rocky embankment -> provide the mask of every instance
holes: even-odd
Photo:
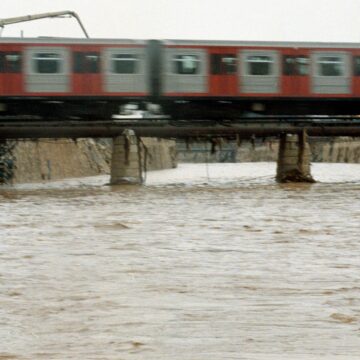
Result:
[[[112,141],[108,139],[95,140],[91,139],[80,139],[76,140],[64,139],[53,140],[51,139],[41,139],[37,141],[28,141],[6,142],[0,144],[0,179],[2,183],[28,183],[63,179],[68,178],[91,176],[110,173],[110,167],[112,151]],[[176,147],[174,141],[162,140],[150,138],[143,138],[142,143],[146,149],[146,170],[158,170],[176,167],[177,163],[176,158]],[[145,151],[143,151],[144,157],[145,159]]]

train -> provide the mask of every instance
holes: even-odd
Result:
[[[80,119],[108,119],[129,104],[138,108],[168,115],[175,119],[235,119],[250,113],[266,115],[341,115],[360,114],[360,44],[351,43],[230,41],[99,39],[46,38],[0,38],[0,116],[29,116],[45,118]]]

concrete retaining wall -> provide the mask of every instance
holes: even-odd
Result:
[[[360,163],[360,139],[354,139],[345,137],[345,138],[328,139],[326,140],[319,139],[310,143],[311,146],[312,158],[314,162],[327,162],[350,163]]]
[[[216,147],[216,153],[210,154],[211,146],[209,143],[195,143],[191,144],[187,147],[185,143],[178,143],[178,158],[179,162],[244,162],[271,161],[277,161],[279,148],[279,141],[276,139],[268,139],[264,141],[257,139],[253,141],[243,141],[239,144],[232,142],[224,142]],[[360,139],[346,138],[335,138],[323,139],[309,138],[311,152],[312,162],[333,162],[356,163],[360,163]]]
[[[89,139],[70,140],[66,139],[54,140],[42,139],[38,141],[25,141],[17,142],[13,150],[12,183],[23,183],[62,179],[66,178],[90,176],[110,173],[112,141],[108,139],[97,140]],[[238,162],[277,161],[279,144],[276,139],[263,141],[257,139],[252,142],[244,141],[240,144],[233,142],[224,142],[217,145],[215,153],[211,154],[211,145],[207,143],[193,143],[187,148],[186,144],[180,143],[176,146],[175,141],[149,138],[143,138],[142,141],[148,150],[147,155],[147,170],[157,170],[177,167],[177,161],[186,162]],[[323,139],[309,138],[313,162],[333,162],[360,163],[360,139],[345,138]]]
[[[269,140],[263,141],[259,139],[252,142],[248,141],[241,141],[240,143],[223,141],[215,146],[215,152],[211,152],[213,146],[209,143],[204,143],[202,142],[186,144],[183,142],[179,142],[177,146],[178,158],[178,162],[204,163],[205,162],[245,162],[268,161],[277,161],[278,149],[279,145],[277,140]]]
[[[109,174],[112,154],[112,141],[109,139],[96,140],[90,139],[78,139],[77,141],[66,139],[53,140],[51,139],[42,139],[37,141],[20,141],[16,143],[12,153],[13,158],[12,183],[27,183],[78,177],[92,176],[102,174]],[[161,140],[149,138],[141,139],[148,150],[147,165],[147,170],[155,170],[172,168],[177,166],[175,141]]]
[[[98,143],[91,139],[80,139],[76,141],[64,139],[54,140],[42,139],[38,141],[30,141],[18,142],[14,150],[15,159],[13,164],[15,165],[13,183],[20,183],[37,182],[47,180],[56,180],[73,177],[82,177],[108,173],[111,154],[110,149],[106,144]]]
[[[176,168],[178,160],[177,157],[176,142],[171,140],[158,139],[154,138],[142,138],[142,142],[145,146],[147,150],[146,169],[149,170],[159,170],[172,168]]]

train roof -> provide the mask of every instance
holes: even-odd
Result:
[[[212,46],[247,47],[273,47],[304,48],[347,48],[351,49],[356,48],[360,48],[360,43],[355,43],[345,42],[341,43],[321,42],[312,42],[270,41],[253,41],[249,40],[245,41],[235,41],[203,40],[162,40],[166,45],[183,46]]]
[[[312,48],[328,48],[351,49],[360,49],[360,43],[342,42],[307,42],[285,41],[253,41],[249,40],[243,41],[213,40],[191,40],[169,39],[159,39],[159,41],[168,46],[219,46],[240,47],[244,46],[259,47]],[[44,37],[30,38],[6,37],[2,38],[0,36],[0,43],[8,44],[12,43],[23,44],[74,44],[92,44],[96,45],[100,44],[109,45],[145,45],[148,40],[140,39],[93,38],[89,39],[83,38]]]
[[[137,45],[145,45],[147,42],[147,40],[135,39],[115,39],[93,38],[89,39],[85,38],[76,38],[54,37],[41,37],[31,38],[5,37],[1,38],[0,36],[0,43],[4,43],[11,44],[15,43],[18,44],[50,44],[91,44],[95,45],[100,44],[111,44],[126,45],[130,44]]]

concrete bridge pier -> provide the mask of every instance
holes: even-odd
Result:
[[[301,182],[306,182],[311,183],[315,182],[311,175],[310,165],[311,156],[310,147],[308,143],[306,130],[302,130],[304,131],[298,135],[286,134],[282,134],[280,137],[279,152],[277,164],[277,172],[276,179],[278,183]]]
[[[113,145],[111,167],[111,174],[110,183],[111,185],[130,184],[142,184],[142,173],[141,158],[139,140],[134,131],[130,129],[125,129],[121,135],[113,139]]]

